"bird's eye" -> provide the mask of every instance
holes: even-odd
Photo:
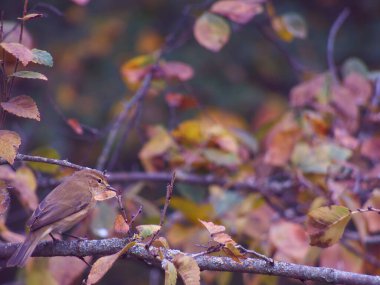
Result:
[[[98,179],[97,182],[100,183],[103,181],[100,179]]]

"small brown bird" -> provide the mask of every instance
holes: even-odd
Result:
[[[69,229],[83,219],[95,205],[97,201],[105,200],[116,196],[116,190],[108,184],[104,175],[98,171],[89,169],[85,169],[76,172],[51,191],[39,205],[30,218],[27,223],[27,235],[25,240],[18,248],[10,258],[7,263],[7,267],[18,266],[24,266],[27,260],[32,254],[39,241],[46,237],[47,235],[55,233],[62,233]]]

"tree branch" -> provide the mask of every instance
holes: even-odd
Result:
[[[219,271],[223,271],[272,275],[303,280],[321,281],[336,284],[361,285],[371,285],[380,284],[380,276],[373,276],[342,271],[331,268],[307,266],[284,262],[276,262],[272,265],[260,259],[247,258],[243,262],[239,263],[234,261],[228,257],[204,256],[194,256],[201,270]],[[81,257],[93,255],[101,256],[113,254],[121,250],[130,240],[126,239],[110,238],[112,239],[77,241],[40,242],[32,256],[74,256]],[[160,261],[146,249],[144,244],[137,244],[128,251],[127,257],[141,260],[154,266],[161,267]],[[19,244],[8,243],[6,244],[0,244],[0,258],[4,260],[10,257]],[[162,248],[161,249],[165,256],[169,258],[182,252],[176,250],[166,250]]]

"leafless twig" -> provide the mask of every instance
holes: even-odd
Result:
[[[335,83],[339,82],[338,78],[337,69],[334,60],[334,48],[335,40],[337,33],[342,25],[349,15],[351,11],[347,8],[345,8],[340,14],[333,24],[331,28],[328,36],[327,49],[327,60],[329,69]]]
[[[152,244],[159,234],[163,225],[164,225],[166,214],[172,195],[173,194],[174,184],[176,176],[175,172],[173,172],[172,177],[170,182],[167,186],[166,196],[165,201],[164,207],[161,213],[160,222],[160,229],[157,231],[156,231],[147,245],[148,250]]]

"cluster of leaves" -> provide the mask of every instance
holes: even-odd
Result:
[[[170,206],[175,212],[163,236],[152,242],[152,254],[160,261],[165,273],[165,284],[175,284],[179,273],[185,284],[199,284],[201,273],[192,254],[165,255],[166,251],[173,248],[189,252],[200,251],[193,241],[204,242],[207,254],[215,251],[240,263],[246,258],[238,244],[245,244],[279,260],[315,265],[336,267],[350,271],[378,274],[378,269],[372,267],[372,262],[358,258],[346,246],[365,256],[374,248],[365,243],[366,238],[380,231],[376,207],[380,206],[378,183],[380,138],[377,133],[379,122],[379,95],[374,89],[374,75],[353,62],[344,66],[342,82],[336,82],[329,73],[316,75],[291,89],[289,106],[280,106],[267,102],[258,112],[251,125],[238,115],[214,108],[204,108],[195,117],[180,122],[171,128],[159,124],[146,127],[148,140],[141,147],[138,156],[147,174],[174,169],[185,174],[209,174],[225,183],[221,185],[207,185],[206,195],[198,194],[203,190],[196,187],[190,189],[180,184],[180,193],[171,199]],[[305,21],[297,14],[277,15],[273,5],[264,1],[237,0],[231,1],[221,0],[214,3],[196,19],[193,29],[195,38],[200,45],[213,52],[221,50],[227,43],[234,26],[245,24],[264,12],[269,17],[272,29],[285,42],[307,37]],[[147,75],[153,75],[147,92],[151,100],[158,100],[158,95],[164,94],[167,105],[171,108],[181,110],[198,107],[199,103],[191,95],[171,91],[178,82],[182,85],[192,79],[195,73],[191,66],[183,62],[164,60],[161,51],[133,58],[121,66],[121,74],[128,88],[134,92],[141,87]],[[17,42],[11,32],[0,44],[14,72],[4,74],[1,109],[16,116],[40,120],[39,112],[33,99],[26,95],[10,96],[14,77],[46,80],[45,75],[32,71],[17,71],[18,61],[25,66],[30,63],[52,66],[52,58],[48,52],[32,48],[22,41]],[[71,173],[56,167],[30,163],[15,170],[7,166],[0,166],[0,236],[7,241],[20,241],[23,237],[9,230],[5,224],[6,214],[10,201],[7,187],[13,188],[24,208],[31,212],[38,206],[36,173],[44,173],[58,179]],[[85,232],[90,227],[95,237],[126,237],[131,230],[121,215],[117,215],[113,202],[100,205],[90,220],[77,231]],[[55,282],[70,282],[82,274],[86,267],[66,257],[51,260],[47,271],[46,260],[32,260],[26,271],[27,276],[37,279],[48,275]],[[137,225],[134,240],[117,253],[100,258],[94,263],[87,280],[88,284],[96,283],[106,274],[115,262],[137,244],[147,244],[162,226],[154,225]],[[157,205],[140,194],[147,184],[137,183],[126,187],[124,205],[132,213],[139,203],[144,205],[143,217],[147,220],[157,220],[159,210]],[[0,130],[0,157],[13,165],[21,140],[17,133],[7,130]],[[50,149],[39,149],[33,154],[59,159],[58,153]],[[202,278],[207,283],[222,282],[213,272],[203,272]],[[70,118],[67,122],[79,136],[84,132],[76,120]],[[273,280],[267,280],[256,276],[246,284],[273,284]],[[39,17],[39,14],[26,14],[20,21],[24,22]],[[357,238],[352,240],[343,235],[347,226]],[[199,218],[207,231],[200,230]],[[74,1],[84,6],[89,1]],[[222,277],[231,279],[231,272]],[[234,238],[226,233],[226,228],[233,234]],[[362,216],[362,210],[351,211],[360,208],[366,209]],[[216,221],[224,226],[205,221]],[[94,53],[103,51],[99,47]]]

